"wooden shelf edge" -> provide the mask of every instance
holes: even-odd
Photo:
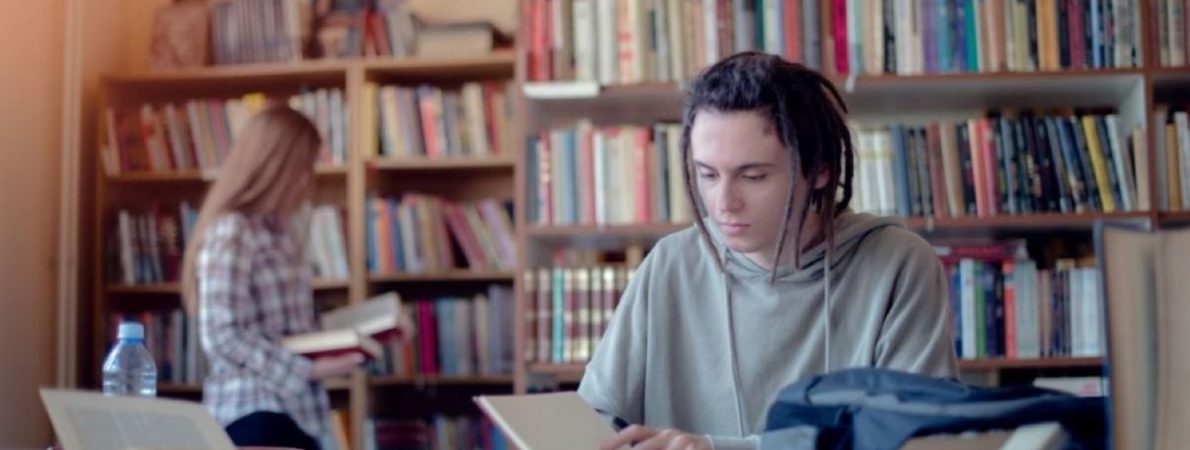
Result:
[[[212,181],[217,174],[217,171],[189,170],[178,170],[174,171],[143,171],[122,173],[105,177],[108,182],[117,183],[167,183],[171,182],[180,183],[184,182],[197,183],[206,183]],[[320,165],[315,168],[316,175],[323,176],[345,176],[349,169],[344,165]]]
[[[191,395],[202,394],[203,388],[202,384],[187,384],[163,383],[158,386],[157,390],[159,394],[172,395]]]
[[[164,283],[140,285],[110,285],[106,287],[107,294],[162,294],[179,295],[181,291],[180,283]],[[346,289],[350,286],[347,280],[327,280],[317,279],[312,281],[311,286],[313,290],[327,290]]]
[[[993,229],[998,228],[1011,228],[1042,229],[1058,227],[1083,226],[1090,227],[1097,220],[1146,220],[1152,217],[1152,212],[1122,212],[1120,213],[1078,213],[1074,214],[1056,213],[1048,213],[1021,215],[970,216],[948,218],[938,218],[908,217],[903,219],[908,227],[917,230],[931,230],[981,228]]]
[[[688,228],[691,224],[659,223],[651,223],[649,224],[605,225],[531,225],[526,227],[526,235],[541,237],[559,237],[576,236],[592,234],[617,235],[640,235],[667,234]]]
[[[380,376],[370,379],[370,385],[375,387],[390,386],[408,386],[435,385],[470,386],[513,385],[514,379],[512,374],[506,375],[488,375],[454,376],[425,375],[409,376]]]
[[[476,272],[464,270],[445,272],[420,274],[408,273],[386,274],[370,274],[368,280],[373,283],[401,283],[422,282],[426,283],[433,282],[460,281],[512,281],[516,278],[514,272],[494,272],[484,271]]]
[[[437,170],[499,169],[514,169],[516,162],[513,158],[502,157],[457,157],[437,159],[425,158],[405,158],[377,157],[369,160],[369,166],[377,170],[388,171]]]
[[[1054,358],[1022,359],[1010,359],[1000,358],[969,360],[959,360],[959,370],[990,370],[1044,368],[1072,368],[1099,367],[1104,364],[1104,359],[1100,357],[1056,357]],[[529,373],[569,376],[581,375],[585,370],[585,364],[578,364],[530,363],[527,369]]]
[[[507,65],[510,69],[516,63],[516,53],[510,50],[498,50],[486,55],[466,57],[360,58],[341,60],[320,59],[281,63],[254,63],[211,66],[189,69],[110,74],[104,77],[106,81],[122,83],[216,80],[257,77],[261,78],[295,76],[326,75],[337,75],[340,71],[345,77],[348,70],[354,67],[361,67],[367,70],[389,70],[439,68],[444,69]]]
[[[1100,357],[1056,357],[1052,358],[1022,359],[1010,359],[1000,358],[969,360],[959,360],[959,367],[961,371],[979,371],[1013,369],[1073,368],[1081,368],[1100,367],[1104,365],[1104,359]]]

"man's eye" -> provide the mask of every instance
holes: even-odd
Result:
[[[714,173],[708,172],[698,172],[698,177],[702,179],[713,179],[717,177],[718,176]]]
[[[747,174],[742,177],[748,181],[756,182],[764,180],[767,176],[767,174]]]

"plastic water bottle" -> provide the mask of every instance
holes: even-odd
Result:
[[[119,325],[117,342],[107,356],[103,366],[103,393],[108,396],[123,395],[146,397],[155,397],[157,390],[157,372],[155,363],[144,343],[144,327],[138,322],[124,322]]]

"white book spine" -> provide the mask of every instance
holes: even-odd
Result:
[[[717,16],[717,0],[702,0],[703,4],[703,14],[704,40],[703,44],[705,61],[710,65],[719,59]]]
[[[976,324],[975,299],[975,266],[973,260],[964,259],[960,263],[960,297],[962,340],[962,348],[959,357],[965,359],[973,359],[978,356],[975,326],[982,326],[982,324]]]
[[[686,77],[685,45],[693,43],[686,43],[682,37],[683,27],[691,25],[682,21],[682,9],[685,3],[683,0],[665,0],[667,3],[666,11],[667,29],[668,33],[670,75],[673,80],[680,82],[685,81]]]
[[[1112,169],[1116,171],[1124,211],[1136,211],[1136,184],[1134,174],[1126,147],[1120,137],[1118,118],[1114,113],[1104,117],[1107,128],[1114,166]]]
[[[607,156],[607,143],[604,133],[596,129],[592,134],[593,158],[593,166],[595,213],[595,224],[602,225],[609,223],[608,219],[607,200],[607,185],[606,180],[608,175],[606,166]]]
[[[668,142],[669,164],[668,172],[670,200],[670,220],[674,223],[687,223],[692,220],[692,216],[687,193],[684,176],[685,166],[682,159],[682,151],[680,147],[680,142],[682,130],[680,126],[668,126],[665,134]]]
[[[1179,207],[1184,210],[1190,208],[1190,122],[1188,122],[1188,116],[1186,111],[1179,111],[1175,113],[1175,123],[1177,130],[1179,165],[1181,180],[1185,180],[1181,183],[1182,193],[1182,205]]]
[[[597,32],[598,70],[598,81],[602,84],[615,84],[619,80],[618,57],[618,49],[617,0],[595,0],[598,11],[598,19],[596,25]]]
[[[573,7],[574,45],[574,58],[576,66],[576,79],[593,81],[597,79],[597,61],[598,57],[596,53],[597,33],[597,24],[603,19],[595,14],[595,0],[574,0]]]

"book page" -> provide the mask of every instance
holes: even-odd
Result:
[[[148,398],[124,397],[109,397],[96,393],[47,389],[41,389],[41,395],[56,433],[64,450],[115,450],[138,449],[203,450],[234,450],[234,446],[225,432],[200,403]]]
[[[601,443],[615,435],[615,431],[573,391],[560,393],[502,396],[482,396],[474,399],[478,406],[522,450],[543,450],[562,449],[591,450],[598,449]]]
[[[1104,276],[1107,315],[1113,448],[1152,449],[1155,418],[1157,369],[1156,352],[1156,282],[1154,269],[1156,238],[1147,232],[1107,228],[1103,232],[1100,254],[1102,272]]]
[[[1157,263],[1158,293],[1160,299],[1157,306],[1158,327],[1157,348],[1158,369],[1157,374],[1157,449],[1183,449],[1190,438],[1190,391],[1185,382],[1186,376],[1190,371],[1190,349],[1187,345],[1190,340],[1190,329],[1184,322],[1190,315],[1190,286],[1184,281],[1190,266],[1190,231],[1167,231],[1162,233],[1159,251],[1161,257]]]

